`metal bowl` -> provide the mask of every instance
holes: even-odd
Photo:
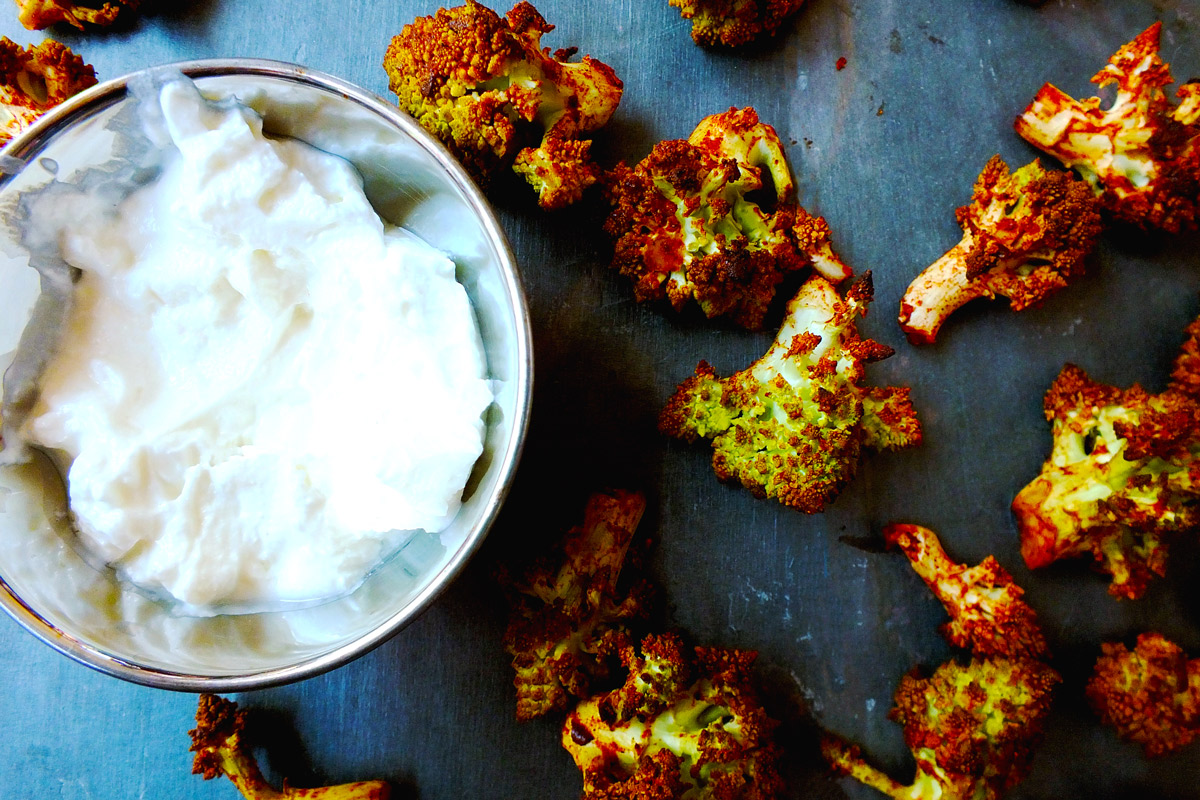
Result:
[[[102,162],[111,156],[109,125],[129,100],[129,84],[169,69],[193,78],[204,92],[233,93],[263,116],[266,131],[297,138],[351,161],[363,176],[366,193],[383,219],[407,228],[451,256],[475,309],[496,397],[488,412],[484,450],[465,490],[463,507],[449,528],[438,535],[420,534],[374,570],[354,593],[319,605],[256,613],[195,617],[118,579],[111,568],[93,566],[79,550],[67,523],[61,481],[50,465],[35,463],[0,468],[0,606],[30,632],[68,657],[108,674],[150,686],[189,691],[240,691],[299,680],[344,664],[384,642],[431,604],[480,544],[497,514],[515,472],[530,414],[532,354],[528,312],[511,250],[487,202],[452,156],[414,121],[383,100],[339,79],[292,64],[250,59],[186,61],[99,84],[54,109],[11,143],[0,158],[0,204],[9,209],[18,193]],[[36,277],[7,232],[0,234],[0,308],[0,367],[7,367],[39,290]]]

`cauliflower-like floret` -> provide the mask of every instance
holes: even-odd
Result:
[[[268,783],[262,774],[246,737],[246,713],[233,702],[210,694],[202,694],[199,698],[196,716],[196,728],[189,732],[192,742],[191,751],[195,753],[192,773],[201,775],[207,780],[225,775],[247,800],[388,800],[391,794],[391,785],[383,781],[366,781],[316,788],[298,788],[289,786],[285,780],[282,790],[277,790]]]
[[[915,278],[902,299],[899,321],[913,345],[933,342],[940,327],[950,314],[971,300],[999,295],[1009,298],[1013,310],[1020,311],[1045,299],[1084,271],[1085,261],[1102,228],[1097,203],[1087,184],[1064,171],[1045,171],[1036,160],[1012,173],[998,155],[986,164],[975,185],[971,203],[956,210],[957,219],[964,232],[963,240]]]
[[[1034,659],[974,659],[965,667],[954,660],[943,664],[928,679],[913,671],[901,680],[890,717],[904,727],[904,738],[916,761],[917,771],[913,784],[904,785],[864,761],[858,748],[830,734],[822,737],[822,754],[836,773],[849,776],[897,800],[994,800],[1027,777],[1034,752],[1041,739],[1053,688],[1061,679],[1052,668]]]
[[[583,701],[566,719],[561,740],[584,775],[584,800],[775,800],[784,788],[777,767],[779,750],[770,737],[777,723],[764,712],[750,679],[755,652],[697,646],[689,658],[678,636],[666,634],[645,637],[640,654],[631,645],[622,649],[622,659],[629,673],[626,684],[613,692]]]
[[[1105,643],[1086,690],[1088,700],[1104,724],[1114,727],[1121,738],[1141,744],[1147,757],[1163,756],[1186,746],[1200,733],[1200,659],[1189,659],[1181,648],[1158,633],[1139,634],[1134,650],[1130,651],[1121,643]]]
[[[979,565],[969,568],[950,559],[933,531],[917,525],[891,524],[883,530],[888,545],[899,548],[909,560],[916,572],[945,606],[952,619],[939,630],[954,646],[971,650],[975,655],[1041,659],[1047,656],[1049,650],[1034,611],[1023,599],[1023,591],[994,557],[988,556]]]
[[[594,681],[608,676],[607,658],[629,642],[629,623],[648,615],[652,587],[627,561],[633,549],[634,561],[646,542],[636,542],[634,533],[646,506],[642,493],[614,490],[591,495],[586,505],[582,524],[568,531],[556,551],[515,576],[502,569],[499,579],[510,595],[511,616],[504,640],[507,651],[513,656],[518,719],[527,720],[567,707],[570,697],[588,697]]]
[[[84,23],[103,26],[111,25],[123,11],[136,11],[141,4],[141,0],[117,0],[96,5],[74,2],[70,0],[15,0],[18,7],[18,19],[28,30],[40,30],[64,22],[78,29],[84,29]]]
[[[648,157],[631,169],[622,163],[607,176],[606,187],[613,210],[604,227],[615,240],[613,267],[632,280],[637,301],[666,299],[679,311],[693,298],[709,318],[728,314],[739,326],[758,329],[785,274],[811,266],[831,280],[840,281],[851,273],[830,247],[830,230],[824,219],[810,215],[791,199],[794,185],[778,134],[748,107],[705,117],[687,140],[660,141]],[[768,201],[775,207],[771,212],[759,203]]]
[[[1196,337],[1200,330],[1194,322],[1167,391],[1153,396],[1137,385],[1125,390],[1095,382],[1079,367],[1067,364],[1045,396],[1045,415],[1052,424],[1053,449],[1040,475],[1020,491],[1011,505],[1019,523],[1022,553],[1029,568],[1043,567],[1061,558],[1092,554],[1100,570],[1113,576],[1109,592],[1118,597],[1135,599],[1143,595],[1152,578],[1165,574],[1169,546],[1177,536],[1200,528],[1200,401],[1192,392],[1198,383],[1195,368]]]
[[[1184,83],[1178,90],[1180,105],[1173,105],[1162,89],[1173,82],[1168,66],[1158,56],[1161,22],[1157,22],[1119,50],[1092,81],[1101,87],[1116,84],[1116,96],[1109,106],[1097,96],[1079,102],[1047,82],[1015,124],[1016,131],[1028,141],[1081,173],[1099,196],[1104,207],[1116,218],[1148,229],[1157,228],[1172,232],[1195,228],[1200,195],[1200,83]]]
[[[49,40],[25,49],[4,37],[0,42],[0,145],[6,143],[47,111],[75,94],[97,83],[93,68],[63,44]]]
[[[401,108],[442,141],[483,186],[500,170],[513,167],[539,191],[539,202],[545,209],[559,208],[575,201],[601,174],[579,137],[601,128],[614,113],[624,88],[610,66],[586,56],[581,62],[567,62],[576,50],[558,50],[552,55],[540,43],[541,36],[553,29],[529,2],[521,1],[503,18],[474,0],[467,0],[466,4],[414,20],[393,39],[383,60],[391,88]]]
[[[765,34],[773,36],[780,25],[803,5],[804,0],[669,0],[670,5],[679,9],[683,18],[692,22],[691,35],[696,44],[708,46],[719,45],[733,47],[746,44]]]

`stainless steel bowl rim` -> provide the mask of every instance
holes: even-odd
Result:
[[[313,86],[337,94],[379,115],[421,145],[441,166],[481,220],[490,241],[496,246],[507,295],[518,324],[515,334],[517,353],[515,370],[517,420],[506,447],[498,456],[500,470],[497,493],[489,500],[479,520],[449,561],[415,597],[404,607],[366,635],[330,651],[296,664],[230,676],[194,675],[135,664],[75,638],[57,628],[24,602],[0,576],[0,607],[35,637],[76,661],[101,672],[139,684],[168,690],[199,692],[237,692],[274,686],[312,677],[342,665],[381,645],[424,611],[446,589],[483,542],[507,494],[525,442],[532,402],[533,362],[532,333],[527,303],[511,247],[489,204],[467,173],[445,147],[411,118],[380,97],[336,77],[295,64],[271,60],[234,58],[185,61],[163,65],[102,82],[56,106],[15,137],[0,153],[7,158],[26,159],[75,117],[107,107],[125,97],[129,80],[137,73],[177,71],[192,79],[227,76],[260,76]],[[0,157],[0,173],[12,174],[12,162]]]

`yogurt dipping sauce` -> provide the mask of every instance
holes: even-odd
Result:
[[[18,428],[19,438],[69,455],[68,492],[75,526],[86,546],[138,585],[166,591],[190,606],[263,606],[332,597],[351,590],[416,527],[436,532],[452,520],[484,439],[483,413],[492,400],[482,346],[470,304],[449,259],[403,230],[386,226],[371,207],[350,164],[297,141],[265,139],[257,114],[230,102],[212,105],[187,81],[162,86],[159,101],[174,154],[158,178],[126,199],[114,215],[82,203],[60,239],[64,259],[82,271],[56,352],[38,380],[38,400]]]

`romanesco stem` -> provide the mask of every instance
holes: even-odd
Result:
[[[912,344],[928,344],[934,341],[938,331],[950,314],[971,300],[994,296],[983,282],[969,280],[967,272],[967,257],[975,241],[969,231],[960,242],[921,273],[909,286],[901,302],[900,324]]]

